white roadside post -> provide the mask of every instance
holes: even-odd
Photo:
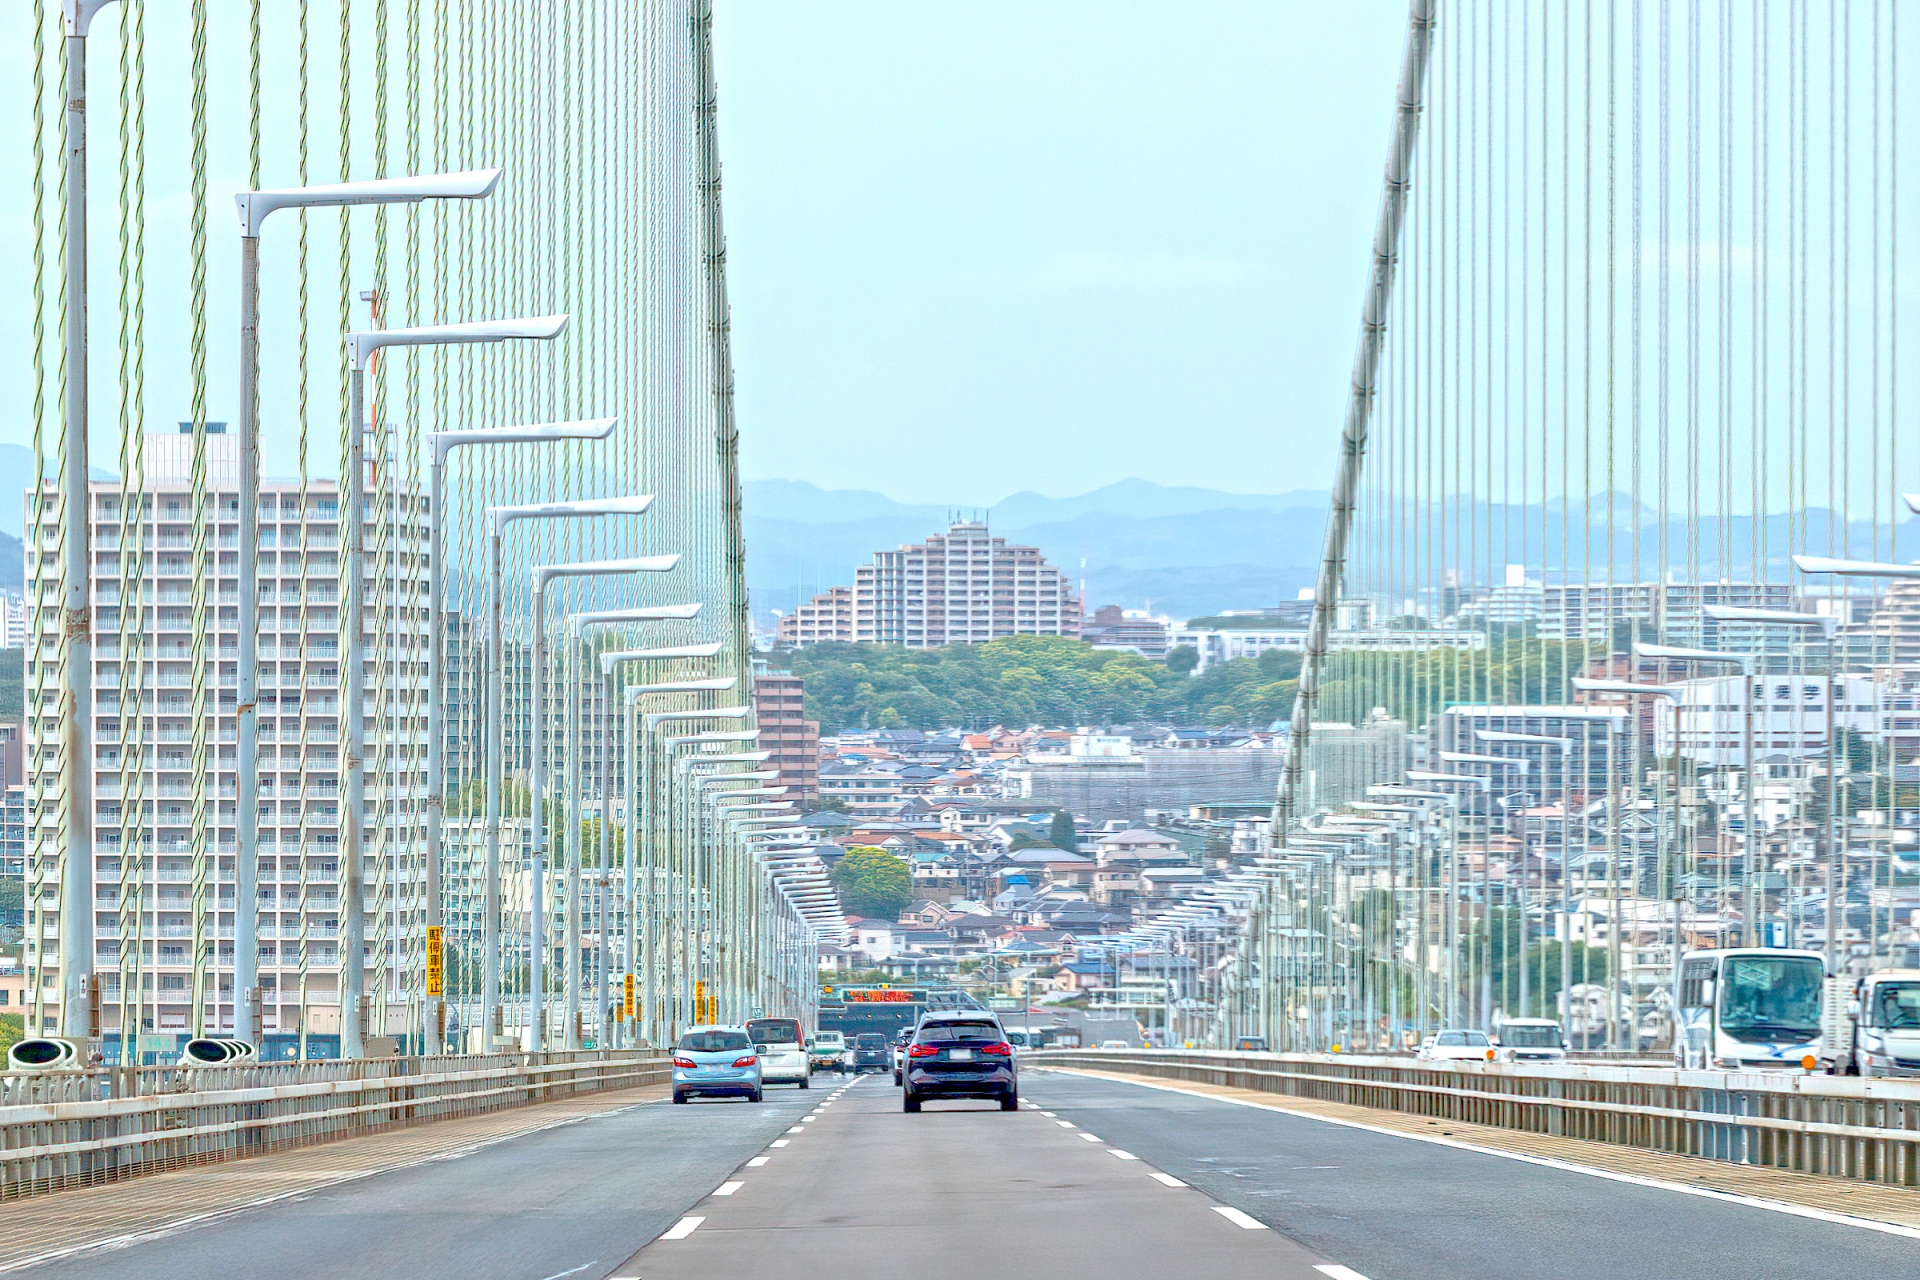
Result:
[[[532,839],[530,946],[530,1011],[526,1048],[531,1052],[547,1049],[545,983],[546,938],[545,934],[546,818],[544,807],[546,775],[546,590],[554,579],[671,572],[682,558],[676,554],[535,566],[532,570],[531,717],[531,746],[530,812]],[[565,834],[569,865],[565,984],[566,1012],[565,1042],[567,1049],[579,1049],[576,1012],[578,1007],[579,847],[577,800],[570,795],[564,807],[573,830]],[[570,764],[577,752],[576,703],[563,682],[569,733],[569,771],[577,782],[577,770]]]
[[[1753,892],[1756,879],[1754,872],[1755,862],[1751,815],[1754,803],[1754,689],[1756,666],[1751,656],[1720,650],[1692,649],[1636,642],[1633,649],[1636,657],[1663,661],[1736,666],[1740,669],[1742,686],[1744,801],[1746,811],[1744,853],[1746,883],[1743,895],[1745,945],[1755,946],[1754,936],[1758,919]],[[1681,749],[1679,710],[1685,699],[1677,699],[1674,748],[1677,762]],[[1714,741],[1718,736],[1710,716],[1705,733]]]
[[[486,810],[483,867],[481,1051],[494,1051],[503,1034],[500,1000],[501,954],[501,879],[500,872],[501,794],[504,783],[504,714],[501,610],[503,591],[502,553],[505,530],[519,520],[577,518],[645,514],[654,500],[646,494],[621,497],[499,506],[488,509],[488,588],[484,725]]]
[[[1760,675],[1757,660],[1748,664],[1744,673],[1746,690],[1743,744],[1745,774],[1743,827],[1747,884],[1745,894],[1749,913],[1748,946],[1767,946],[1758,933],[1765,897],[1755,852],[1758,838],[1755,783],[1756,754],[1754,738],[1755,698]],[[1838,624],[1837,618],[1822,614],[1744,607],[1703,605],[1704,615],[1717,621],[1738,621],[1758,624],[1820,629],[1831,637]]]
[[[568,864],[570,886],[566,948],[566,1023],[569,1048],[579,1048],[579,1001],[586,977],[582,944],[583,901],[580,890],[583,856],[579,836],[581,822],[578,808],[585,784],[574,763],[584,736],[584,728],[576,725],[570,734],[568,795],[569,855]],[[733,677],[682,680],[666,684],[635,686],[638,692],[691,692],[729,690],[736,682]],[[610,851],[609,825],[611,761],[609,756],[602,763],[602,813],[600,827],[602,864]],[[604,741],[611,746],[612,700],[609,695],[605,719],[609,730]],[[612,694],[612,667],[603,661],[604,688]],[[604,913],[601,926],[601,949],[603,956],[607,945]],[[707,646],[683,646],[682,649],[703,649]]]
[[[365,979],[362,842],[364,783],[361,757],[364,738],[364,663],[361,628],[364,593],[363,534],[364,513],[365,373],[374,354],[389,347],[484,344],[513,340],[553,340],[567,327],[567,315],[551,315],[406,328],[351,331],[344,336],[349,358],[348,456],[339,485],[341,563],[345,579],[340,619],[340,647],[345,677],[340,697],[343,725],[341,761],[340,910],[342,928],[339,1014],[342,1058],[363,1057],[362,1003]]]
[[[629,662],[668,661],[716,657],[725,647],[717,642],[601,653],[603,725],[598,866],[602,882],[611,875],[613,850],[611,837],[614,782],[613,761],[617,751],[615,670]],[[624,872],[621,918],[628,928],[622,942],[621,977],[634,973],[632,923],[633,866],[636,846],[635,807],[629,803],[626,814],[626,832],[622,860]],[[609,914],[604,899],[599,906],[601,988],[611,979]],[[576,637],[593,626],[614,625],[602,614],[575,614],[568,620]],[[685,612],[700,606],[663,606],[653,612],[672,611],[657,618],[636,619],[624,618],[622,622],[671,620],[692,615]],[[597,996],[603,1020],[602,1039],[610,1038],[605,1030],[606,1010],[610,1007],[608,993],[601,989]],[[627,771],[630,783],[636,769],[629,755]],[[621,1020],[623,1042],[630,1029],[624,1016]]]
[[[430,480],[429,515],[427,693],[427,768],[425,869],[426,919],[429,940],[442,923],[441,877],[445,804],[443,664],[444,660],[444,504],[446,461],[455,449],[472,446],[604,440],[611,435],[619,419],[603,418],[489,428],[458,429],[430,433],[427,438]],[[446,1036],[443,993],[427,992],[423,1018],[429,1054],[443,1053]]]
[[[720,708],[696,708],[644,713],[642,727],[648,741],[653,741],[662,724],[704,720],[745,720],[754,714],[751,705]],[[680,1027],[679,1016],[684,1009],[675,993],[672,947],[666,947],[665,954],[659,957],[667,966],[660,976],[662,988],[660,999],[652,1003],[653,1031],[665,1030],[669,1039],[677,1036]],[[671,911],[653,912],[642,937],[649,982],[653,980],[656,945],[664,946],[667,940],[663,937],[656,942],[656,933],[664,934],[673,917]],[[679,973],[688,983],[684,994],[689,997],[695,993],[691,985],[691,929],[682,931],[680,953],[682,964]],[[663,900],[672,899],[676,892],[673,865],[665,867],[666,891],[653,897]],[[689,894],[686,903],[689,909],[695,908],[691,862],[683,884]],[[652,821],[650,786],[647,799],[649,827]],[[749,739],[758,738],[755,730],[740,731]],[[637,705],[640,696],[630,692],[628,701]],[[670,749],[673,742],[695,740],[683,738],[666,741]],[[714,740],[704,735],[697,735],[697,740]],[[670,857],[677,852],[669,848]]]
[[[484,199],[494,191],[504,170],[490,169],[291,188],[246,191],[235,194],[241,233],[239,400],[237,418],[239,464],[238,633],[236,713],[236,916],[234,961],[235,1035],[257,1044],[262,1028],[257,969],[258,951],[258,564],[260,460],[259,431],[259,246],[266,219],[278,210],[418,203],[428,199]],[[437,539],[439,514],[437,502],[431,514]]]
[[[1679,849],[1681,839],[1681,800],[1676,763],[1674,794],[1673,827],[1675,848],[1668,860],[1671,900],[1671,977],[1677,980],[1683,946],[1682,935],[1682,902]],[[1636,697],[1667,697],[1673,710],[1673,732],[1677,759],[1680,732],[1679,709],[1679,690],[1671,686],[1605,679],[1590,679],[1575,677],[1569,681],[1575,692]],[[1638,1046],[1638,1023],[1637,1010],[1631,1014],[1633,1045]],[[1677,1022],[1672,1025],[1677,1035]],[[1630,993],[1630,1002],[1636,998]]]
[[[644,993],[641,1008],[643,1035],[650,1040],[659,1033],[661,1009],[668,999],[667,975],[658,973],[656,940],[663,927],[661,905],[671,898],[663,884],[671,869],[655,864],[653,748],[657,741],[669,772],[674,768],[675,752],[690,750],[694,760],[721,759],[720,753],[706,749],[758,743],[758,730],[712,730],[686,735],[655,737],[641,728],[638,694],[625,698],[628,714],[628,755],[636,764],[630,768],[630,812],[638,813],[635,862],[645,857],[644,904],[629,896],[637,924],[637,946]],[[745,708],[732,708],[729,718],[744,717]]]
[[[1837,971],[1839,960],[1838,912],[1835,905],[1841,898],[1842,885],[1836,825],[1838,801],[1836,754],[1834,750],[1833,679],[1833,661],[1830,653],[1825,697],[1828,747],[1827,790],[1828,837],[1825,953],[1829,972]],[[1920,578],[1920,564],[1884,563],[1795,555],[1792,562],[1804,574],[1821,574],[1844,577]],[[1919,495],[1907,495],[1906,500],[1911,510],[1920,511]]]

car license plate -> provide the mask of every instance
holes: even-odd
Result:
[[[954,1061],[971,1061],[973,1057],[973,1051],[969,1049],[954,1049],[949,1051],[949,1060]]]

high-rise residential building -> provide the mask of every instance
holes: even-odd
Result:
[[[783,645],[796,646],[834,642],[851,642],[854,638],[854,618],[853,587],[836,586],[798,606],[791,614],[778,618],[776,640]]]
[[[1610,583],[1602,582],[1549,584],[1542,587],[1542,609],[1538,635],[1544,640],[1608,642],[1616,625],[1637,621],[1643,624],[1643,632],[1650,640],[1659,615],[1660,601],[1658,585],[1651,583]]]
[[[25,865],[25,791],[23,786],[16,784],[0,789],[0,879],[23,880]]]
[[[1011,544],[991,534],[985,522],[958,522],[923,542],[876,553],[872,563],[858,568],[853,591],[855,641],[921,648],[957,643],[981,643],[1018,634],[1078,636],[1081,628],[1081,604],[1065,575],[1045,560],[1038,548]]]
[[[238,617],[238,440],[211,427],[205,439],[205,519],[196,512],[192,436],[153,434],[145,440],[144,489],[125,506],[118,480],[91,485],[94,632],[93,733],[95,965],[101,980],[102,1032],[118,1038],[123,977],[138,970],[141,1031],[161,1034],[233,1028],[237,630],[255,628],[259,655],[259,961],[264,1032],[304,1030],[337,1033],[340,742],[343,712],[362,714],[365,732],[363,837],[371,1030],[390,1034],[404,1029],[405,971],[395,940],[415,936],[422,905],[416,868],[425,784],[425,569],[430,513],[418,492],[371,484],[362,517],[366,570],[362,636],[345,657],[365,664],[364,706],[341,708],[340,514],[334,481],[268,481],[260,494],[259,617]],[[59,845],[58,501],[48,485],[43,509],[28,495],[25,569],[30,614],[25,685],[27,880],[53,889]],[[50,905],[29,928],[28,960],[44,990],[57,989],[57,917]],[[190,950],[197,923],[213,962],[196,983]],[[138,893],[140,906],[123,922],[122,899]],[[42,1025],[54,1027],[58,1000],[46,1001]]]
[[[780,772],[776,784],[789,788],[785,797],[803,805],[811,803],[819,792],[819,722],[805,719],[803,678],[785,673],[765,673],[754,676],[753,693],[760,749],[772,753],[767,763]]]

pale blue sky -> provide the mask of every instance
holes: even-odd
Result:
[[[1188,4],[1106,2],[798,5],[780,0],[721,3],[716,34],[739,404],[746,476],[878,489],[906,501],[988,504],[1023,488],[1063,496],[1130,476],[1249,492],[1324,486],[1330,481],[1404,36],[1405,5],[1397,0]]]

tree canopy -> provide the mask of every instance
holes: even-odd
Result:
[[[869,846],[852,846],[834,867],[830,877],[839,893],[843,909],[852,915],[895,920],[912,900],[912,875],[906,863],[885,849]]]
[[[1215,664],[1193,677],[1131,652],[1092,646],[1073,638],[1022,635],[980,644],[924,649],[841,643],[806,647],[792,653],[792,671],[806,680],[808,714],[829,734],[849,728],[966,728],[1101,725],[1153,720],[1214,726],[1262,727],[1290,714],[1299,655],[1277,652]]]

